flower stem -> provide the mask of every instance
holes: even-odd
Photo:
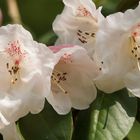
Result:
[[[9,15],[11,18],[13,23],[17,23],[21,24],[21,19],[18,7],[17,2],[16,0],[7,0],[8,9]]]

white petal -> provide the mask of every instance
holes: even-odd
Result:
[[[88,108],[90,103],[96,98],[96,89],[93,83],[93,79],[98,75],[98,71],[97,67],[94,63],[88,56],[86,50],[80,47],[76,46],[74,47],[61,49],[57,54],[56,52],[56,57],[60,60],[56,66],[55,65],[55,70],[60,72],[63,73],[67,72],[66,81],[61,81],[60,84],[62,87],[67,93],[64,93],[62,89],[53,90],[53,85],[52,88],[53,92],[57,94],[55,94],[53,94],[53,96],[60,94],[70,99],[71,103],[71,107],[73,107],[77,109],[84,109]],[[72,62],[73,63],[63,63],[60,58],[66,53],[71,54]],[[57,100],[57,99],[58,98],[54,99]],[[57,93],[58,92],[59,92],[58,94]]]
[[[64,0],[65,7],[62,13],[56,17],[56,18],[53,23],[53,29],[58,36],[59,37],[56,43],[58,45],[63,44],[67,44],[80,45],[87,49],[88,50],[90,56],[93,53],[95,40],[96,40],[95,37],[96,32],[97,32],[100,21],[104,19],[104,18],[101,13],[101,9],[100,7],[97,11],[95,5],[91,0]],[[85,9],[87,14],[88,13],[90,14],[86,16],[85,15],[83,16],[78,15],[78,13],[83,12]],[[83,10],[78,10],[82,7],[82,8],[86,8]],[[99,18],[101,19],[98,19]]]
[[[2,127],[6,125],[7,125],[7,123],[16,121],[21,117],[22,117],[28,113],[27,107],[26,109],[25,109],[21,101],[22,100],[15,97],[10,96],[6,93],[5,93],[6,94],[5,96],[1,96],[0,101],[0,106],[1,114],[0,127]]]
[[[71,70],[70,76],[68,80],[68,82],[66,82],[64,87],[66,88],[69,94],[71,100],[72,106],[72,107],[76,109],[80,109],[80,110],[88,108],[89,106],[96,97],[96,93],[97,93],[96,89],[94,85],[90,79],[90,77],[87,77],[86,72],[85,75],[79,73],[79,69],[77,69],[73,68],[73,71]]]
[[[51,104],[54,109],[58,114],[63,114],[61,115],[66,114],[69,112],[70,112],[71,107],[71,103],[69,98],[66,94],[59,92],[55,93],[51,93],[47,98],[48,102]]]
[[[124,13],[119,12],[108,16],[107,17],[106,19],[109,24],[110,24],[110,28],[113,28],[124,32],[125,31],[129,32],[127,31],[129,30],[136,24],[140,22],[139,20],[140,6],[139,4],[138,7],[135,9],[134,10],[130,9],[128,10]],[[119,23],[118,21],[119,19]]]
[[[30,33],[23,28],[22,26],[18,25],[8,25],[0,28],[0,58],[1,56],[0,63],[0,73],[1,71],[0,80],[0,92],[1,90],[0,99],[0,107],[1,113],[0,120],[3,125],[7,125],[7,123],[17,121],[21,117],[25,116],[28,112],[34,113],[38,113],[43,109],[44,105],[45,97],[50,93],[51,83],[50,79],[52,72],[54,66],[56,62],[56,59],[52,51],[44,45],[34,41]],[[16,63],[15,59],[19,59],[20,64],[18,64],[19,71],[15,73],[13,66],[15,67]],[[16,83],[12,83],[13,78],[17,77]],[[9,73],[9,69],[13,70],[13,74]],[[16,46],[15,42],[18,42],[18,46]]]
[[[14,25],[10,25],[10,24],[6,26],[2,26],[0,29],[0,40],[2,40],[0,43],[0,45],[3,45],[0,47],[2,51],[2,48],[5,48],[9,42],[14,40],[15,41],[20,38],[25,44],[28,43],[29,43],[29,41],[33,40],[31,34],[20,25],[16,24]],[[5,44],[3,47],[4,42]],[[30,45],[27,46],[30,47]]]
[[[125,79],[125,83],[128,90],[130,90],[131,93],[140,98],[140,71],[134,70],[132,71],[126,75]]]
[[[4,114],[0,113],[0,129],[4,128],[5,126],[10,124],[11,123],[7,120],[6,119],[3,115]]]
[[[74,10],[72,11],[76,11],[77,7],[80,7],[78,6],[82,5],[86,8],[94,15],[96,11],[96,7],[92,0],[63,0],[64,4],[68,7],[70,7]]]
[[[121,18],[123,15],[122,13],[118,13],[113,15],[111,16],[113,17],[110,16],[105,20],[101,24],[99,32],[97,34],[97,42],[96,42],[94,58],[98,64],[99,64],[102,69],[102,73],[96,80],[96,84],[99,89],[105,91],[103,92],[111,93],[120,89],[124,87],[124,75],[133,68],[134,64],[133,60],[130,55],[131,52],[130,47],[130,42],[129,37],[127,33],[124,28],[122,30],[121,27],[116,24],[118,24],[117,22],[118,18],[122,24],[121,19]],[[103,64],[100,63],[104,62],[103,63]]]
[[[17,124],[13,123],[9,125],[7,125],[3,130],[2,128],[1,132],[3,136],[3,139],[6,140],[21,140],[19,135],[17,131],[16,125]]]

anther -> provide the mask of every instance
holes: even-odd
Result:
[[[84,33],[87,35],[89,35],[89,33],[87,32]]]
[[[11,74],[9,75],[12,75],[12,71],[10,70],[7,71]]]
[[[92,32],[91,37],[95,37],[95,33],[93,33]]]
[[[84,39],[86,39],[86,37],[84,36],[81,37]]]
[[[78,36],[82,36],[81,35],[78,31],[77,34]]]
[[[78,32],[82,33],[81,29],[80,31],[79,29]]]
[[[99,68],[100,72],[102,69],[103,68]]]
[[[68,73],[64,72],[63,75],[66,75]]]
[[[7,68],[8,70],[9,68],[9,63],[6,64]]]
[[[13,68],[13,73],[16,74],[18,72],[19,68],[15,66],[14,70]]]
[[[19,79],[15,78],[15,82],[16,81]]]

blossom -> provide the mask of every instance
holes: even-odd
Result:
[[[100,64],[101,70],[102,71],[100,75],[96,80],[96,84],[98,88],[108,93],[110,93],[120,89],[126,87],[135,95],[139,97],[140,97],[140,43],[140,4],[135,10],[129,9],[131,10],[128,10],[124,13],[119,12],[111,15],[106,18],[102,23],[99,31],[97,34],[97,40],[95,50],[94,59]]]
[[[64,44],[70,44],[83,46],[88,52],[90,56],[94,51],[94,46],[96,39],[96,32],[97,32],[100,25],[100,23],[104,18],[102,14],[101,13],[101,7],[97,9],[96,8],[95,4],[91,1],[93,0],[63,0],[63,1],[65,5],[64,9],[61,14],[57,16],[53,23],[53,28],[54,32],[58,35],[58,39],[56,43],[57,45]]]
[[[68,45],[65,45],[61,46],[54,46],[49,48],[54,51],[56,56],[57,61],[52,74],[51,81],[52,85],[51,86],[52,94],[50,94],[47,98],[48,101],[59,114],[65,114],[69,112],[71,108],[72,107],[76,109],[80,109],[80,110],[88,108],[90,103],[96,98],[96,91],[97,93],[95,86],[93,82],[94,77],[98,74],[98,70],[96,66],[87,54],[86,50],[83,48],[78,46]]]
[[[54,62],[55,58],[53,52],[44,45],[33,41],[31,34],[27,31],[20,25],[8,25],[0,28],[0,85],[0,132],[4,132],[5,128],[9,127],[16,121],[21,117],[25,115],[29,112],[33,113],[37,113],[41,111],[44,105],[45,97],[50,93],[51,81],[51,76],[53,68],[55,63]],[[7,132],[6,134],[13,134]]]

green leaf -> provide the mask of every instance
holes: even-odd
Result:
[[[126,89],[124,89],[119,91],[112,94],[105,94],[101,92],[99,92],[98,96],[91,106],[88,110],[82,111],[78,114],[77,122],[73,136],[73,140],[121,140],[127,135],[133,124],[137,110],[137,99],[134,97],[129,97],[128,93]]]
[[[103,6],[102,9],[102,11],[103,15],[107,16],[108,15],[116,12],[116,10],[120,2],[121,1],[123,0],[93,0],[95,3],[97,7],[102,6]]]
[[[72,130],[73,129],[72,116],[70,112],[68,115],[58,115],[48,103],[46,103],[46,105],[44,109],[41,113],[34,115],[29,114],[29,115],[23,118],[18,121],[18,126],[20,130],[20,131],[23,136],[25,140],[71,140]]]
[[[122,11],[123,12],[127,10],[127,9],[131,9],[136,7],[139,3],[139,0],[125,0],[121,1],[116,9],[116,11]]]
[[[123,12],[128,9],[130,9],[134,8],[138,5],[139,1],[140,0],[93,0],[95,3],[97,7],[102,6],[103,6],[102,13],[106,16],[113,13],[122,11]]]
[[[52,31],[47,32],[45,35],[44,34],[41,38],[40,36],[39,42],[41,42],[49,46],[52,45],[54,45],[57,38],[56,34]]]
[[[140,123],[137,121],[136,120],[132,128],[127,137],[128,137],[129,140],[140,140]]]

